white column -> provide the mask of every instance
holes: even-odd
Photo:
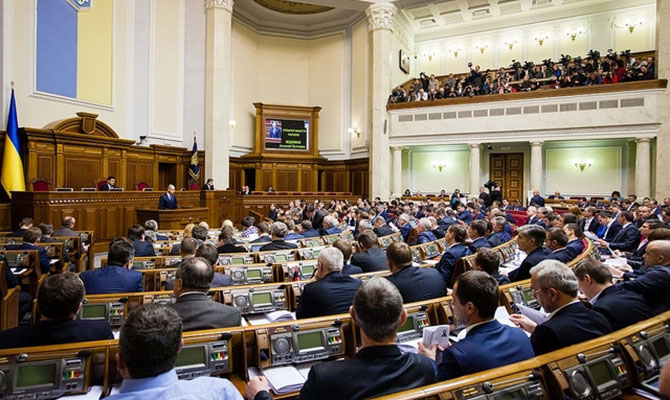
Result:
[[[229,184],[229,150],[231,143],[232,129],[229,123],[232,109],[231,41],[231,28],[233,0],[205,0],[206,16],[206,88],[205,111],[205,172],[206,178],[214,178],[216,189],[227,189]]]
[[[401,187],[402,181],[402,147],[394,146],[396,147],[392,147],[393,157],[392,190],[391,198],[401,197],[402,193],[402,189]]]
[[[479,195],[479,189],[481,184],[480,180],[481,174],[480,168],[481,150],[481,144],[470,144],[470,196],[475,196],[475,197]]]
[[[651,194],[657,199],[661,199],[670,196],[670,180],[667,175],[667,166],[670,165],[670,113],[661,113],[660,120],[661,123],[656,141],[656,152],[655,163],[656,169],[655,188]],[[666,0],[657,0],[656,3],[656,67],[658,79],[670,79],[670,2]],[[670,90],[663,91],[664,103],[667,106],[670,102]],[[639,196],[641,193],[635,193]]]
[[[391,89],[391,45],[396,7],[389,3],[374,3],[367,9],[369,38],[368,45],[369,56],[368,83],[369,113],[368,132],[370,144],[370,156],[369,160],[370,170],[370,197],[373,198],[378,196],[386,200],[390,193],[389,161],[390,161],[389,137],[386,107],[387,99]]]
[[[637,138],[636,155],[635,182],[635,194],[640,198],[645,197],[650,195],[651,177],[651,171],[650,146],[651,138]]]
[[[531,152],[530,175],[530,180],[531,190],[539,189],[541,193],[543,192],[542,185],[542,167],[543,163],[542,156],[542,142],[531,142]]]

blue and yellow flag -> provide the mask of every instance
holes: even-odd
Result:
[[[25,181],[23,167],[21,157],[21,150],[18,133],[18,125],[14,91],[12,88],[5,140],[4,149],[4,154],[1,171],[0,182],[11,199],[11,191],[25,191]]]
[[[197,184],[200,178],[200,174],[198,161],[198,152],[197,141],[194,135],[194,139],[192,151],[191,160],[188,172],[192,182],[193,183]]]

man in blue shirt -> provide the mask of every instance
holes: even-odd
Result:
[[[108,397],[111,400],[139,400],[160,398],[219,399],[229,399],[242,400],[242,397],[230,381],[221,378],[209,377],[198,377],[191,380],[179,380],[174,365],[178,355],[184,344],[182,337],[182,323],[176,311],[164,305],[152,303],[139,306],[130,313],[122,328],[119,343],[119,351],[116,356],[117,369],[124,379],[119,393]]]
[[[466,326],[466,334],[465,338],[445,349],[442,355],[442,361],[438,364],[437,381],[447,380],[517,362],[532,358],[534,354],[529,338],[521,329],[500,324],[494,317],[498,304],[498,285],[494,278],[481,271],[467,271],[458,277],[454,285],[453,297],[454,315],[456,321]],[[419,353],[434,359],[438,347],[435,343],[431,348],[427,348],[419,341]]]

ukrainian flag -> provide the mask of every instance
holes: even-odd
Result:
[[[14,91],[12,88],[5,140],[4,149],[4,154],[0,178],[0,182],[11,199],[11,191],[25,191],[25,181],[21,155],[20,145],[18,133],[18,125]]]

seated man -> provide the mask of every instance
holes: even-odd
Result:
[[[494,278],[498,283],[498,285],[503,285],[511,283],[508,277],[499,273],[499,268],[502,262],[501,256],[498,251],[487,248],[480,248],[476,253],[474,261],[475,261],[474,269],[486,272]]]
[[[359,233],[357,240],[361,251],[352,256],[351,263],[360,267],[365,272],[369,272],[385,270],[387,269],[386,260],[386,256],[383,250],[378,247],[377,235],[371,230],[366,230]]]
[[[396,288],[385,279],[376,277],[364,282],[356,293],[349,311],[352,319],[360,326],[361,336],[361,348],[353,358],[341,361],[324,362],[313,366],[300,393],[300,400],[314,400],[342,399],[355,400],[380,396],[430,384],[435,382],[435,373],[434,364],[426,357],[412,353],[402,353],[396,344],[396,336],[397,328],[405,323],[408,314],[403,308],[402,297]]]
[[[152,219],[150,219],[146,221],[145,222],[144,226],[145,230],[145,236],[148,231],[150,231],[155,232],[155,236],[156,240],[165,241],[165,240],[169,240],[169,237],[165,235],[158,233],[158,222]]]
[[[287,225],[282,222],[274,222],[271,227],[272,241],[269,243],[261,247],[259,251],[285,250],[286,249],[296,249],[297,245],[293,243],[287,242],[284,239],[288,231]]]
[[[110,243],[108,255],[108,261],[106,266],[97,269],[84,271],[80,275],[88,294],[102,294],[132,292],[143,292],[142,279],[142,273],[137,271],[132,271],[132,262],[134,255],[134,249],[132,244],[127,238],[116,238]]]
[[[397,225],[402,236],[404,241],[407,242],[409,234],[412,228],[411,224],[409,223],[411,219],[411,218],[408,214],[402,213],[404,214],[399,215],[397,219]]]
[[[465,205],[461,203],[460,202],[457,206],[457,218],[462,221],[467,225],[469,225],[471,221],[472,222],[473,218],[472,214],[468,211]]]
[[[491,246],[486,237],[488,229],[487,226],[487,222],[483,220],[474,220],[470,225],[467,231],[468,236],[472,241],[469,247],[471,253],[475,253],[479,248],[490,248]]]
[[[611,241],[601,239],[597,240],[600,247],[607,247],[612,250],[618,250],[628,252],[633,252],[637,247],[640,241],[640,233],[638,228],[633,223],[634,217],[632,213],[627,211],[620,211],[617,221],[622,228]]]
[[[450,288],[455,265],[457,260],[471,254],[470,250],[464,245],[467,233],[465,227],[458,225],[451,225],[448,229],[445,238],[448,247],[441,257],[440,261],[435,267],[441,275],[446,285]]]
[[[41,273],[46,275],[50,270],[50,261],[45,248],[36,245],[41,241],[42,232],[39,228],[31,227],[26,229],[23,235],[23,244],[16,244],[7,246],[7,250],[37,250],[38,254]]]
[[[501,216],[496,216],[491,220],[492,228],[492,233],[487,239],[491,247],[495,247],[505,243],[511,240],[511,236],[506,230],[509,226],[505,218]]]
[[[311,221],[307,220],[303,220],[300,224],[301,228],[300,236],[301,235],[305,238],[317,237],[321,236],[317,230],[313,229]]]
[[[453,379],[458,377],[525,360],[534,356],[533,349],[527,336],[521,329],[501,324],[493,317],[498,306],[498,286],[494,278],[483,272],[477,271],[467,271],[458,277],[454,285],[453,295],[454,317],[457,322],[466,326],[466,334],[465,338],[446,348],[442,354],[442,361],[438,364],[437,381]],[[427,348],[419,341],[419,352],[434,360],[437,347],[437,343],[431,348]]]
[[[525,330],[532,333],[531,340],[535,354],[539,355],[547,353],[610,333],[612,329],[606,318],[598,312],[587,308],[577,297],[579,287],[574,272],[564,264],[556,260],[544,260],[530,270],[532,294],[545,311],[550,313],[546,320],[538,325],[527,317],[519,314],[510,315],[511,320]]]
[[[109,191],[112,189],[116,188],[115,184],[116,180],[114,176],[109,176],[104,184],[101,185],[98,190],[101,191]]]
[[[528,255],[517,269],[513,270],[508,274],[511,282],[530,279],[530,269],[540,262],[546,259],[553,259],[555,258],[551,250],[543,245],[546,238],[546,233],[544,228],[538,225],[525,225],[518,228],[518,236],[517,241],[519,249]]]
[[[374,225],[373,231],[378,237],[387,236],[393,234],[394,232],[386,223],[385,217],[381,216],[377,216],[372,221]]]
[[[53,232],[53,237],[69,237],[80,236],[75,230],[74,232],[74,227],[76,223],[76,219],[71,216],[67,216],[62,219],[62,223],[61,227]],[[84,244],[83,241],[80,245],[80,252],[83,253],[87,251],[90,245],[91,244]]]
[[[234,233],[233,228],[228,227],[224,227],[221,232],[218,238],[218,244],[217,251],[220,253],[246,253],[247,251],[245,247],[234,245]]]
[[[272,239],[269,234],[270,232],[270,226],[267,222],[262,222],[258,224],[259,237],[255,239],[250,242],[251,243],[268,243],[272,241]]]
[[[285,225],[286,224],[288,231],[287,235],[285,236],[285,240],[297,240],[302,239],[305,237],[303,235],[296,233],[296,227],[295,222],[292,218],[288,217],[287,216],[284,220]]]
[[[37,302],[41,316],[40,322],[33,326],[23,326],[0,332],[0,348],[9,348],[48,345],[97,340],[113,339],[111,328],[107,321],[79,320],[75,318],[81,307],[85,292],[84,286],[76,274],[69,272],[48,277],[39,289]]]
[[[626,290],[619,286],[612,284],[612,276],[607,266],[596,260],[588,258],[577,264],[573,270],[577,278],[580,290],[590,301],[593,310],[597,311],[606,317],[614,331],[618,330],[654,316],[641,294]]]
[[[117,369],[123,379],[119,393],[111,395],[106,399],[117,400],[165,399],[170,398],[242,400],[242,396],[229,380],[216,377],[198,377],[187,380],[179,380],[174,369],[176,359],[183,346],[182,331],[182,323],[176,311],[167,306],[159,304],[144,304],[136,308],[129,313],[121,330],[119,342],[119,351],[116,356]]]
[[[416,229],[418,233],[416,240],[413,244],[416,245],[434,241],[438,240],[432,231],[432,223],[428,218],[424,217],[419,220]]]
[[[568,236],[564,230],[560,228],[549,228],[546,233],[546,243],[547,247],[551,250],[556,260],[560,261],[566,264],[573,260],[572,252],[566,247],[568,240]]]
[[[582,240],[583,236],[583,232],[578,223],[568,223],[563,226],[563,229],[568,236],[568,242],[566,247],[570,252],[573,259],[578,257],[584,250],[585,246]]]
[[[331,247],[321,251],[318,258],[318,266],[315,275],[316,281],[306,285],[303,289],[300,303],[296,311],[296,318],[301,319],[341,313],[346,313],[353,300],[354,294],[361,284],[360,280],[340,274],[343,264],[343,256],[340,250]]]
[[[323,236],[332,235],[341,233],[341,231],[338,227],[338,222],[336,218],[330,215],[324,217],[322,224],[323,224],[323,228],[320,233],[322,237]]]
[[[648,244],[644,257],[646,269],[644,273],[636,276],[635,280],[623,282],[621,285],[624,289],[633,291],[643,295],[653,313],[656,314],[666,311],[670,309],[670,240],[654,240]]]
[[[410,303],[429,299],[433,299],[446,296],[446,285],[438,271],[432,268],[422,268],[412,266],[412,253],[408,245],[403,242],[393,242],[386,250],[387,264],[392,274],[386,278],[393,283],[399,290],[405,303]]]
[[[219,254],[216,247],[210,243],[206,243],[198,248],[196,252],[195,257],[200,257],[205,259],[211,265],[213,269],[218,266],[219,258]],[[211,287],[215,287],[232,286],[232,281],[231,276],[227,274],[218,272],[214,272],[214,277],[211,283]]]
[[[175,187],[171,184],[169,184],[166,191],[159,199],[159,203],[158,208],[161,209],[178,209],[177,200],[175,194]]]
[[[171,305],[179,314],[182,320],[184,331],[220,328],[226,327],[237,326],[241,325],[241,315],[239,309],[216,302],[211,301],[207,295],[214,276],[213,270],[208,261],[199,257],[191,257],[183,260],[179,265],[176,272],[173,291],[176,299],[175,303]]]
[[[431,223],[431,230],[432,234],[437,238],[435,239],[441,239],[445,237],[445,232],[443,228],[439,225],[438,226],[437,219],[432,216],[428,217],[428,218]]]
[[[256,219],[252,216],[246,216],[242,219],[241,224],[243,228],[242,232],[240,234],[241,237],[244,237],[257,236],[259,233],[258,229],[254,226],[255,220]]]
[[[135,252],[135,257],[147,257],[156,256],[154,248],[152,244],[145,241],[144,228],[140,225],[132,225],[128,230],[128,239],[132,241]]]
[[[341,271],[341,275],[347,275],[358,274],[362,273],[362,269],[359,267],[350,263],[352,252],[352,244],[348,240],[344,239],[338,239],[331,245],[338,249],[342,252],[343,256],[343,267]]]
[[[20,322],[27,313],[27,312],[31,310],[32,304],[32,295],[26,291],[21,290],[19,293],[19,312],[18,321]],[[15,287],[19,286],[19,289],[23,289],[20,286],[20,281],[16,275],[12,271],[6,262],[6,258],[2,255],[0,255],[0,259],[3,263],[4,267],[3,266],[4,271],[0,272],[5,274],[5,278],[7,286],[7,289],[11,289]],[[5,296],[5,293],[0,293],[0,296]]]
[[[14,237],[21,238],[25,234],[26,230],[33,227],[34,221],[32,218],[26,217],[21,220],[20,224],[19,229],[5,236],[8,237]]]

